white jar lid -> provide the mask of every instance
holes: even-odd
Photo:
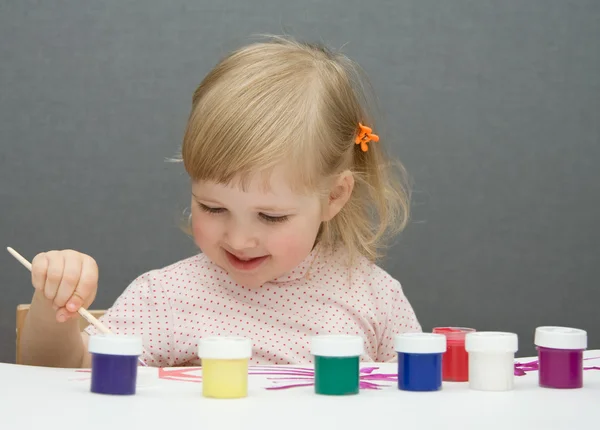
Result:
[[[474,332],[466,334],[465,343],[465,348],[467,352],[497,352],[499,353],[506,352],[515,353],[518,349],[518,336],[514,333],[488,331],[490,332]]]
[[[587,335],[586,331],[579,329],[566,327],[548,326],[545,326],[536,328],[534,342],[537,346],[558,349],[577,349],[579,350],[587,348]]]
[[[318,335],[311,338],[311,354],[315,356],[334,357],[352,357],[361,356],[364,352],[364,341],[362,337],[350,335]]]
[[[395,351],[403,353],[444,353],[446,350],[446,338],[443,334],[425,333],[404,333],[395,336],[394,343]]]
[[[198,355],[200,359],[249,359],[252,355],[252,340],[247,338],[241,337],[214,336],[200,339],[198,346]]]
[[[143,353],[142,337],[124,335],[110,334],[98,334],[89,337],[88,348],[89,353],[125,356],[138,356]]]

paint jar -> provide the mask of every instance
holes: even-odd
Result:
[[[252,355],[252,343],[251,339],[240,337],[215,336],[200,339],[198,347],[198,355],[202,362],[202,373],[203,397],[227,399],[246,397],[248,392],[248,372],[249,360]]]
[[[468,379],[470,389],[484,391],[505,391],[512,390],[514,386],[514,366],[515,354],[518,349],[518,337],[515,333],[497,332],[474,332],[466,335],[465,342],[465,348],[469,356],[468,366],[469,372]]]
[[[545,326],[536,328],[534,342],[537,348],[539,365],[539,386],[549,388],[569,389],[583,387],[583,353],[587,346],[587,332],[580,329],[564,327]]]
[[[446,350],[442,358],[443,380],[451,382],[464,382],[468,381],[468,354],[465,349],[465,337],[467,333],[475,332],[476,329],[460,327],[438,327],[433,329],[433,333],[445,335],[447,343]]]
[[[315,394],[338,396],[359,394],[359,370],[360,357],[364,352],[364,341],[360,336],[344,335],[321,335],[311,338],[311,353],[314,357],[315,377]]]
[[[100,394],[121,395],[133,395],[136,391],[138,364],[138,358],[143,352],[142,339],[139,337],[109,334],[100,334],[89,337],[88,350],[91,355],[91,392]]]
[[[446,338],[443,334],[423,333],[406,333],[395,336],[394,343],[395,349],[398,355],[398,389],[406,391],[435,391],[441,389],[442,385],[442,356],[446,349]]]

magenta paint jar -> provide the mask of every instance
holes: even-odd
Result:
[[[138,358],[143,352],[142,339],[138,337],[109,334],[100,334],[89,337],[88,350],[91,355],[92,362],[91,371],[91,392],[100,394],[117,395],[132,395],[136,393]]]
[[[586,331],[574,328],[546,326],[537,328],[535,334],[535,343],[538,352],[539,370],[539,386],[547,388],[570,389],[583,387],[583,353],[587,346],[587,335]]]

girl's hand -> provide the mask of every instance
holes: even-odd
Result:
[[[61,323],[78,316],[77,310],[81,307],[88,308],[95,299],[98,283],[98,266],[93,258],[85,254],[72,250],[63,250],[59,251],[53,250],[36,255],[32,261],[32,283],[34,288],[47,299],[49,304],[56,310],[56,319]]]

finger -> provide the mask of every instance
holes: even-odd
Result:
[[[62,253],[55,251],[49,251],[47,255],[49,262],[44,289],[45,297],[50,300],[54,300],[60,283],[62,278],[64,265],[64,256]]]
[[[54,304],[60,308],[65,306],[65,305],[75,290],[79,281],[82,269],[82,260],[81,256],[74,252],[65,252],[65,260],[62,278],[58,288],[58,290],[54,299]]]
[[[66,306],[69,311],[75,312],[82,306],[87,307],[93,302],[97,290],[98,278],[98,268],[95,260],[88,256],[83,257],[81,273],[78,284],[70,299],[68,301]]]
[[[65,322],[73,318],[79,318],[79,314],[76,312],[71,312],[66,309],[66,308],[62,307],[61,306],[56,313],[56,318],[58,322]]]
[[[31,278],[33,287],[37,290],[41,290],[43,291],[45,284],[49,262],[46,253],[39,253],[33,258],[32,263]]]

